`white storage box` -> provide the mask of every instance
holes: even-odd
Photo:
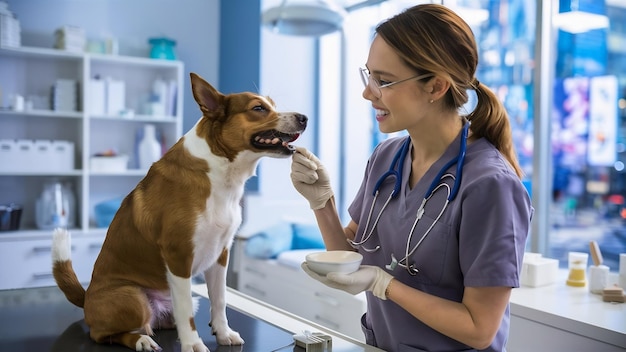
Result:
[[[123,172],[127,170],[128,162],[128,155],[119,155],[117,156],[94,156],[90,158],[90,171],[95,172],[110,173]]]
[[[74,170],[74,142],[55,140],[0,140],[0,170],[7,172],[64,172]]]
[[[117,116],[121,114],[122,111],[126,110],[126,104],[125,100],[126,90],[125,82],[120,80],[116,80],[111,78],[106,78],[106,114],[113,116]]]
[[[14,171],[16,163],[18,163],[17,146],[14,140],[6,140],[2,139],[0,142],[0,171],[6,172],[10,171]]]
[[[36,140],[27,148],[33,150],[28,150],[27,153],[31,153],[30,157],[25,160],[31,165],[35,167],[38,165],[42,165],[46,163],[51,152],[52,148],[52,141],[48,140]],[[20,152],[24,152],[26,144],[22,144],[20,148]]]
[[[525,253],[522,268],[520,281],[522,286],[537,287],[544,286],[552,284],[556,282],[557,278],[559,263],[557,259],[545,258],[540,255],[542,254],[534,253]]]
[[[94,115],[106,115],[106,88],[105,81],[101,79],[90,79],[89,84],[89,112]]]
[[[51,144],[50,155],[54,163],[57,167],[59,171],[70,170],[75,170],[74,157],[74,143],[67,141],[57,140],[53,140]]]

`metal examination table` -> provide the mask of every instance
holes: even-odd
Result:
[[[21,352],[47,351],[60,352],[101,352],[130,351],[130,349],[117,345],[103,345],[93,342],[88,335],[88,329],[83,319],[83,311],[69,303],[57,287],[46,287],[0,291],[0,351]],[[241,346],[218,346],[209,326],[209,300],[201,296],[199,309],[196,315],[196,323],[201,337],[211,351],[231,352],[246,351],[260,352],[305,350],[293,346],[285,347],[293,342],[292,333],[258,319],[249,316],[233,309],[227,307],[227,314],[231,328],[239,332],[246,342]],[[176,330],[157,330],[153,338],[162,348],[164,352],[180,351]]]

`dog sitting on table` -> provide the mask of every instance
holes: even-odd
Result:
[[[117,343],[138,351],[160,350],[159,345],[150,337],[155,329],[176,327],[183,352],[209,352],[196,329],[194,318],[197,305],[191,294],[192,276],[203,273],[206,281],[211,307],[211,327],[219,345],[239,345],[245,343],[241,336],[229,327],[226,315],[226,272],[231,244],[242,219],[241,201],[245,183],[254,173],[260,157],[284,158],[291,156],[295,149],[290,143],[297,139],[307,126],[307,117],[297,112],[278,112],[270,98],[247,92],[224,95],[196,74],[190,73],[193,95],[203,115],[193,128],[152,165],[147,174],[125,198],[110,225],[103,246],[94,266],[91,282],[86,290],[81,285],[72,267],[70,237],[65,229],[56,229],[53,238],[53,273],[57,284],[70,302],[84,309],[85,321],[89,327],[91,338],[99,343]]]

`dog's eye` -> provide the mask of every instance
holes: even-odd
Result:
[[[264,106],[260,105],[257,105],[252,108],[253,111],[256,111],[263,112],[267,110]]]

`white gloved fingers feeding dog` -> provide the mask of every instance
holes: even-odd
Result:
[[[305,148],[301,147],[296,147],[296,151],[293,155],[291,169],[291,177],[293,185],[300,194],[309,201],[311,209],[315,210],[323,208],[329,199],[334,195],[331,187],[329,177],[324,167],[320,161],[315,155]]]
[[[371,291],[377,297],[383,300],[387,299],[386,293],[387,287],[394,277],[378,266],[361,265],[359,269],[355,272],[346,274],[346,273],[333,272],[329,273],[325,276],[320,275],[310,270],[306,262],[301,264],[302,269],[312,278],[332,288],[339,289],[354,295],[364,291]]]

